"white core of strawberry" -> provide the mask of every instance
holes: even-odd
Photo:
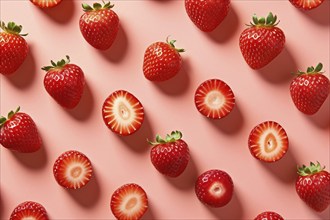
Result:
[[[91,175],[91,170],[87,168],[91,166],[91,165],[89,162],[85,161],[72,161],[66,165],[66,169],[65,174],[67,181],[71,182],[76,190],[76,188],[79,188],[85,184],[89,180]]]
[[[225,193],[225,189],[221,183],[219,182],[215,182],[210,186],[209,191],[209,193],[215,197],[219,198]]]
[[[142,210],[142,206],[144,206],[143,202],[141,201],[143,200],[142,195],[141,195],[138,193],[129,193],[131,194],[126,194],[126,195],[122,197],[122,201],[118,207],[121,212],[125,213],[126,216],[131,217],[129,216],[133,217],[134,216]]]
[[[217,90],[213,90],[209,92],[208,92],[205,98],[205,104],[211,109],[216,110],[221,109],[224,105],[226,101],[225,97],[222,93]]]
[[[28,217],[24,217],[20,220],[36,220],[38,219],[33,216],[26,216]]]

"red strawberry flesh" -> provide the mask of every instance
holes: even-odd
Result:
[[[45,209],[41,204],[34,202],[30,201],[26,201],[18,205],[12,212],[9,220],[47,220],[49,219],[47,213]]]
[[[267,211],[268,212],[264,212],[258,215],[254,220],[284,220],[283,217],[276,213],[275,212]]]
[[[54,7],[60,3],[61,2],[63,1],[61,0],[30,0],[32,3],[41,8],[50,8]]]
[[[315,8],[321,5],[324,1],[325,0],[289,0],[295,7],[305,10],[310,10]]]

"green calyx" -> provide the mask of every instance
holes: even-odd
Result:
[[[20,108],[19,106],[15,111],[10,111],[8,114],[7,118],[3,116],[0,117],[0,127],[2,127],[6,121],[10,119],[18,112],[19,112]]]
[[[52,60],[51,61],[52,66],[46,66],[41,68],[42,70],[49,71],[51,69],[60,69],[62,68],[70,62],[70,59],[68,55],[66,55],[66,60],[64,59],[61,60],[56,63]]]
[[[272,14],[272,12],[270,12],[266,18],[264,17],[257,17],[256,14],[253,15],[252,20],[254,22],[249,22],[251,23],[247,26],[258,27],[272,27],[276,26],[279,22],[279,20],[276,24],[277,18],[277,16]]]
[[[147,140],[149,144],[154,146],[156,145],[163,144],[167,143],[174,142],[181,139],[182,137],[182,133],[179,131],[172,131],[171,134],[167,134],[165,139],[164,139],[159,135],[156,136],[156,141],[154,142]]]
[[[167,43],[178,52],[181,53],[181,52],[185,52],[186,51],[182,48],[176,48],[174,44],[176,41],[177,40],[173,40],[169,41],[169,37],[166,38],[166,43]]]
[[[304,165],[300,167],[296,168],[298,169],[297,173],[301,176],[306,176],[315,174],[322,171],[323,169],[324,171],[325,166],[321,167],[320,163],[318,161],[317,164],[315,164],[312,162],[310,162],[310,166],[306,166]]]
[[[103,0],[102,3],[103,1],[103,6],[99,3],[95,3],[94,2],[93,7],[87,4],[83,3],[82,6],[84,11],[87,12],[96,11],[104,9],[110,9],[115,5],[111,5],[110,1],[106,3]]]
[[[294,74],[299,76],[305,74],[320,74],[324,72],[321,72],[322,68],[323,68],[323,64],[322,63],[318,63],[315,67],[311,66],[307,68],[307,71],[303,72],[305,71],[299,71],[298,69],[298,73],[296,73]]]
[[[22,25],[18,25],[14,22],[8,22],[7,27],[6,25],[2,20],[0,23],[0,28],[6,32],[12,34],[23,36],[27,36],[29,34],[20,34],[20,33],[22,30]]]

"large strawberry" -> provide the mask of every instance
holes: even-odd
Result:
[[[330,90],[330,83],[329,79],[320,72],[323,66],[320,62],[315,68],[313,66],[309,67],[306,72],[298,71],[298,76],[291,83],[290,87],[290,91],[291,97],[296,107],[302,112],[309,115],[315,114],[321,107],[327,98],[329,94]]]
[[[22,36],[26,36],[28,34],[20,34],[22,27],[21,25],[18,25],[13,22],[8,22],[7,27],[3,21],[0,25],[0,29],[4,30],[0,34],[0,73],[4,75],[8,75],[14,73],[22,64],[26,58],[28,53],[29,48],[27,43]]]
[[[11,111],[8,115],[8,119],[2,116],[0,119],[0,143],[6,148],[10,150],[19,152],[24,153],[29,153],[34,152],[40,149],[42,142],[37,129],[36,125],[32,119],[29,115],[25,113],[19,112],[20,108],[18,107],[16,111]]]
[[[40,204],[36,202],[31,201],[27,201],[20,204],[16,207],[15,208],[11,214],[9,220],[47,220],[49,219],[46,209]]]
[[[102,5],[98,3],[94,3],[92,7],[87,4],[82,4],[83,9],[85,13],[80,17],[79,23],[81,32],[86,41],[91,45],[97,49],[102,50],[106,50],[110,48],[114,41],[117,35],[119,28],[119,19],[116,13],[112,9],[114,5],[112,5],[108,2],[102,6]]]
[[[187,13],[189,17],[196,26],[201,30],[205,32],[210,32],[212,31],[224,20],[228,13],[230,9],[230,0],[202,0],[204,1],[198,0],[185,0],[185,8]]]
[[[33,4],[41,8],[51,8],[56,6],[63,1],[61,0],[30,0]]]
[[[289,0],[292,4],[293,5],[298,8],[305,10],[310,10],[315,8],[321,5],[324,1],[325,0]]]
[[[157,42],[150,45],[146,50],[144,56],[143,67],[143,71],[144,75],[148,80],[153,81],[164,81],[174,77],[180,70],[182,65],[182,59],[179,53],[184,52],[184,49],[179,49],[175,48],[174,43],[177,41],[173,40],[169,41],[167,37],[166,42]]]
[[[77,106],[82,96],[84,88],[85,83],[84,74],[80,67],[74,64],[69,64],[70,61],[69,56],[66,56],[67,60],[62,59],[56,63],[52,61],[51,62],[53,66],[46,66],[41,69],[47,71],[47,73],[44,78],[44,86],[47,92],[62,106],[69,109],[72,109]]]
[[[309,167],[304,165],[298,168],[298,173],[299,175],[296,181],[296,191],[300,198],[309,206],[316,211],[321,212],[325,210],[329,206],[330,202],[330,173],[324,170],[325,167],[321,167],[320,163],[315,164],[311,162]]]
[[[280,28],[276,27],[277,16],[270,13],[266,18],[262,17],[258,18],[255,14],[253,17],[253,24],[251,21],[248,28],[243,31],[240,36],[239,43],[240,49],[245,60],[249,66],[253,69],[259,69],[265,66],[269,63],[276,57],[280,54],[284,47],[285,41],[285,36],[283,32]]]

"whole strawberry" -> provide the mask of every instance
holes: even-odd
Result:
[[[282,216],[275,212],[267,211],[265,212],[263,212],[259,214],[259,215],[254,218],[254,220],[284,220]]]
[[[4,75],[8,75],[14,73],[22,64],[25,60],[27,56],[29,48],[27,43],[22,36],[26,36],[28,34],[20,34],[22,27],[21,25],[18,25],[13,22],[9,22],[7,27],[4,22],[1,22],[0,27],[4,32],[0,32],[0,73]]]
[[[170,133],[172,134],[166,136],[165,140],[158,135],[156,137],[156,142],[148,142],[153,146],[150,153],[151,161],[155,168],[161,173],[167,176],[172,177],[177,177],[184,172],[185,168],[186,168],[189,161],[190,157],[188,146],[186,142],[182,140],[182,133],[179,131],[174,131]]]
[[[300,9],[305,10],[311,10],[318,7],[319,6],[325,1],[323,0],[288,0],[292,3],[291,4]]]
[[[230,0],[206,0],[202,1],[198,0],[185,0],[185,8],[187,13],[189,17],[196,26],[201,30],[205,32],[210,32],[212,31],[224,20],[228,13],[230,9]]]
[[[304,165],[298,168],[298,173],[299,175],[296,181],[296,191],[300,198],[308,205],[313,209],[318,212],[322,212],[329,206],[330,202],[330,173],[324,170],[325,167],[321,167],[320,163],[315,164],[311,162],[309,167]]]
[[[298,71],[298,75],[291,83],[290,87],[290,91],[291,97],[296,107],[302,112],[308,115],[312,115],[316,113],[321,107],[327,98],[329,94],[330,90],[330,84],[329,79],[320,72],[323,66],[320,62],[315,68],[312,66],[308,68],[306,72]]]
[[[87,4],[82,4],[83,9],[85,13],[80,17],[79,23],[81,32],[86,41],[95,48],[101,50],[106,50],[110,48],[114,41],[117,35],[119,28],[119,19],[116,13],[112,9],[114,5],[112,5],[108,2],[102,6],[102,5],[98,3],[94,3],[92,7]]]
[[[78,104],[82,96],[84,88],[85,83],[84,74],[80,67],[74,64],[69,64],[70,61],[69,56],[66,56],[67,60],[62,59],[56,63],[52,61],[51,62],[53,66],[47,66],[42,68],[42,70],[48,71],[44,78],[44,86],[47,92],[64,108],[71,109],[75,108]]]
[[[256,14],[253,17],[253,23],[250,22],[249,28],[245,29],[240,35],[239,44],[241,52],[245,60],[249,66],[253,69],[259,69],[265,66],[269,63],[276,57],[280,54],[284,47],[285,41],[285,36],[282,30],[275,26],[279,23],[276,23],[277,18],[276,14],[275,16],[270,12],[266,19],[263,17],[257,18]]]
[[[8,119],[2,116],[1,115],[0,122],[0,143],[6,148],[10,150],[19,152],[24,153],[29,153],[34,152],[40,149],[42,142],[37,129],[36,125],[32,119],[29,115],[25,113],[19,112],[20,108],[19,106],[16,111],[11,111],[8,115]]]
[[[184,49],[178,49],[174,47],[175,40],[168,41],[168,38],[165,42],[157,42],[150,45],[146,50],[144,55],[143,68],[144,75],[148,80],[153,81],[164,81],[174,77],[180,70],[182,65],[182,59],[179,53],[184,51]]]

